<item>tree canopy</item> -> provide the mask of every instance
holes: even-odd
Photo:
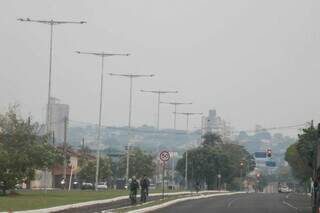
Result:
[[[251,171],[255,168],[255,163],[252,156],[241,146],[234,144],[223,144],[222,140],[219,135],[208,133],[204,137],[204,141],[201,146],[190,150],[188,150],[188,179],[196,182],[206,183],[209,189],[213,189],[217,182],[217,178],[218,174],[220,174],[224,183],[231,183],[234,178],[240,176],[240,161],[243,161],[245,164],[243,170],[244,173],[246,170]],[[183,158],[178,161],[176,169],[183,177],[185,174],[185,163],[186,153],[184,153]]]
[[[33,179],[35,174],[35,170],[38,169],[51,168],[56,162],[62,162],[63,158],[61,153],[53,146],[48,141],[48,135],[39,135],[40,126],[36,123],[31,123],[31,119],[24,120],[19,116],[17,114],[17,107],[10,107],[8,112],[4,114],[0,114],[0,186],[4,194],[6,190],[14,188],[16,184],[23,182],[27,182]]]
[[[156,165],[154,161],[153,160],[153,156],[149,154],[145,153],[145,152],[138,148],[136,148],[130,151],[130,153],[129,176],[143,177],[141,176],[146,175],[149,177],[152,177],[155,171]],[[121,157],[119,164],[119,172],[121,176],[125,176],[126,168],[126,155],[125,155]]]
[[[91,182],[92,184],[95,180],[96,168],[96,161],[88,160],[84,162],[82,162],[82,167],[78,174],[78,177],[83,181]],[[99,169],[99,181],[105,181],[109,180],[112,174],[111,169],[111,159],[108,157],[102,157],[100,158]]]
[[[309,128],[303,129],[303,133],[298,135],[298,141],[290,146],[287,150],[285,156],[285,160],[288,162],[292,169],[294,174],[298,179],[306,181],[312,176],[314,165],[314,158],[316,154],[316,146],[320,136],[319,131],[319,127],[317,130],[312,124]]]

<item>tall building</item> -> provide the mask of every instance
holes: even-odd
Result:
[[[218,134],[223,137],[221,138],[230,139],[231,137],[231,128],[229,124],[219,116],[218,117],[216,110],[214,109],[210,109],[212,110],[209,110],[208,116],[203,116],[202,119],[202,125],[204,133],[209,132]]]
[[[51,122],[47,125],[49,125],[49,129],[53,132],[54,138],[56,144],[60,144],[64,142],[65,126],[65,122],[69,120],[69,105],[60,103],[60,100],[52,97],[50,100],[50,105],[49,109],[51,113]]]

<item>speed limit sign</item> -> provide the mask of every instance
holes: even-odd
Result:
[[[170,159],[170,155],[168,151],[162,151],[160,154],[160,160],[166,162],[164,161],[168,161]]]

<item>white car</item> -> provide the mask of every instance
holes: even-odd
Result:
[[[292,192],[292,190],[286,186],[281,186],[279,189],[279,193],[287,193]]]
[[[97,189],[100,190],[107,190],[108,189],[107,182],[99,182],[97,186]]]

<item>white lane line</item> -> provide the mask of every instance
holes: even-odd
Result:
[[[282,201],[283,204],[287,206],[296,210],[298,210],[298,208],[285,201]]]
[[[230,208],[234,202],[242,198],[240,197],[238,198],[232,198],[228,200],[230,200],[227,206],[227,208]]]

